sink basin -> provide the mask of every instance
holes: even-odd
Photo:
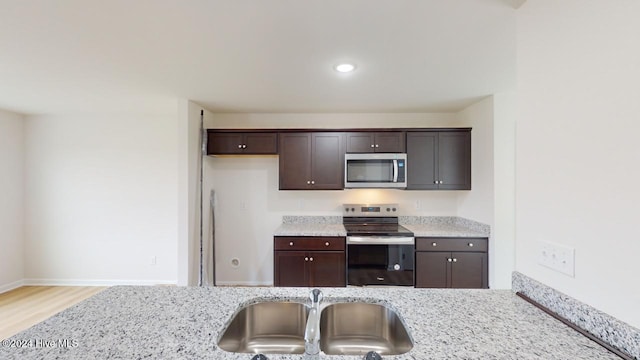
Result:
[[[413,348],[413,343],[405,327],[397,313],[393,310],[382,305],[365,303],[335,303],[327,306],[321,313],[320,326],[320,347],[327,355],[363,355],[370,351],[375,351],[382,355],[397,355],[405,353]]]
[[[238,312],[223,332],[218,344],[221,349],[229,352],[275,354],[304,354],[304,335],[309,309],[305,304],[290,302],[261,302],[244,307]]]

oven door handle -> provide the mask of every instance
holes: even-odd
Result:
[[[392,236],[394,237],[384,236],[348,236],[346,240],[346,244],[357,245],[415,245],[415,237],[400,237]]]

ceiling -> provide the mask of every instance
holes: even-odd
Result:
[[[28,114],[112,112],[155,112],[175,111],[176,99],[190,99],[215,112],[445,112],[457,111],[485,96],[514,88],[515,81],[515,12],[522,0],[223,0],[0,0],[0,108]],[[349,74],[336,73],[332,66],[343,61],[355,62],[357,70]]]

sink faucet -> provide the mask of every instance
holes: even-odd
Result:
[[[319,305],[323,295],[319,289],[313,289],[310,294],[311,304],[311,309],[307,321],[304,338],[305,340],[305,359],[318,359],[320,350],[319,344],[320,338],[320,322]]]

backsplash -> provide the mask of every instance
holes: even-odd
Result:
[[[294,224],[298,225],[309,224],[342,224],[342,216],[282,216],[282,224]]]
[[[629,325],[609,315],[524,275],[518,272],[512,272],[512,288],[514,292],[520,292],[565,319],[614,347],[630,355],[635,359],[640,359],[640,330]]]

